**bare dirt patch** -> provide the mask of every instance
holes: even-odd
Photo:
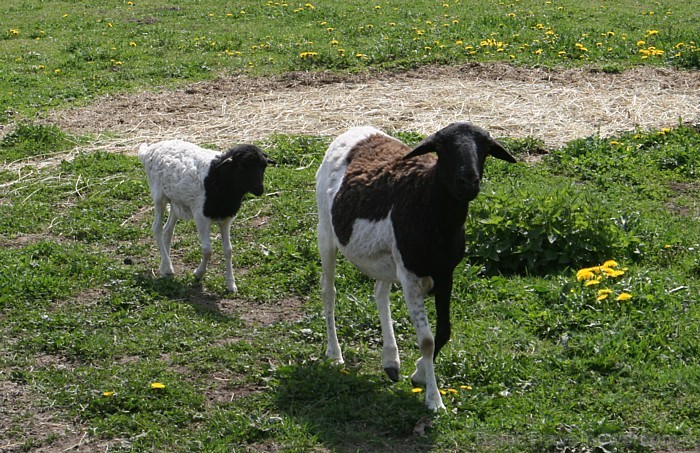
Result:
[[[263,327],[268,326],[282,322],[297,322],[304,318],[305,314],[303,310],[304,300],[298,297],[292,297],[275,301],[261,302],[254,302],[237,299],[223,299],[219,301],[219,308],[223,314],[234,314],[240,317],[247,327]]]
[[[71,132],[97,134],[96,149],[133,151],[141,143],[176,137],[200,143],[208,143],[224,148],[235,142],[261,140],[276,133],[333,136],[354,125],[371,124],[389,131],[410,130],[428,134],[456,120],[468,120],[487,128],[496,136],[532,137],[544,140],[548,146],[560,146],[573,139],[598,134],[605,136],[626,130],[676,126],[680,120],[690,123],[700,122],[700,73],[648,67],[641,67],[615,74],[582,70],[554,70],[517,68],[502,64],[474,64],[460,67],[426,67],[405,72],[386,72],[358,75],[341,75],[326,73],[293,73],[271,78],[224,77],[174,90],[103,97],[87,107],[53,112],[45,119]],[[106,132],[117,135],[119,139],[109,139],[99,135]]]

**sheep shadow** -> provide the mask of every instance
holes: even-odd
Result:
[[[277,378],[274,387],[274,403],[280,411],[296,421],[300,426],[306,426],[329,450],[342,452],[371,451],[403,452],[408,451],[429,451],[434,443],[434,435],[430,430],[416,435],[413,428],[432,416],[421,400],[404,391],[396,390],[385,376],[361,375],[325,361],[314,361],[280,367],[276,370]]]
[[[195,282],[184,280],[175,276],[153,276],[145,273],[141,273],[136,276],[136,284],[140,287],[146,290],[151,291],[165,298],[172,300],[181,301],[192,306],[198,315],[203,316],[212,317],[220,321],[230,321],[238,319],[225,312],[221,309],[220,302],[221,298],[211,294],[206,293],[199,282]]]

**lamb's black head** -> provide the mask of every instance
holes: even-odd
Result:
[[[268,164],[275,164],[261,149],[254,145],[248,144],[242,145],[238,145],[220,156],[212,163],[212,167],[222,174],[223,179],[227,180],[234,184],[237,190],[242,193],[248,192],[258,196],[264,192],[264,185],[263,180],[264,172]]]
[[[438,175],[456,198],[467,201],[472,200],[478,195],[486,156],[491,155],[495,157],[513,163],[517,162],[505,149],[502,145],[492,138],[486,130],[466,122],[460,122],[451,124],[428,137],[416,146],[404,159],[410,158],[431,152],[435,152],[438,157]]]

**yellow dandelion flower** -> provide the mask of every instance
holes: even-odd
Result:
[[[129,44],[131,47],[135,47],[137,46],[136,42],[131,41]]]
[[[576,277],[578,281],[588,280],[594,278],[595,274],[591,271],[588,269],[582,269],[577,272]]]
[[[640,41],[637,41],[636,45],[638,46],[642,46],[646,44],[646,41],[642,40],[638,40]]]
[[[158,382],[154,382],[150,384],[150,388],[153,389],[163,389],[165,388],[165,384]]]
[[[659,33],[658,30],[647,30],[646,36],[650,36],[657,35]]]
[[[465,390],[472,390],[472,387],[468,385],[462,385],[461,384],[460,389]]]
[[[603,268],[613,268],[618,267],[619,264],[614,260],[606,260],[602,265]]]
[[[456,389],[450,388],[448,390],[449,393],[454,394],[458,393]]]
[[[630,293],[624,292],[620,294],[619,294],[615,300],[618,301],[626,301],[631,299],[632,297],[632,295]]]
[[[114,392],[110,391],[106,391],[101,394],[105,397],[110,397],[114,395]]]
[[[603,294],[599,295],[596,299],[597,301],[601,301],[606,299],[610,295],[606,294]]]
[[[597,285],[601,283],[601,280],[597,279],[592,279],[594,280],[589,280],[584,283],[584,286],[589,287],[587,286],[592,286]]]
[[[421,393],[423,391],[422,388],[415,387],[411,389],[412,393]]]
[[[439,389],[439,393],[442,395],[446,395],[447,392],[445,390],[441,389]]]

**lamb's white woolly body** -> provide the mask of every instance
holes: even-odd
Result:
[[[178,218],[186,220],[193,218],[193,210],[202,212],[204,203],[204,192],[203,188],[204,180],[208,173],[211,162],[220,154],[214,151],[205,149],[191,143],[180,140],[168,140],[149,145],[142,145],[139,151],[139,158],[145,167],[151,194],[154,200],[165,198],[170,204],[170,208]]]

